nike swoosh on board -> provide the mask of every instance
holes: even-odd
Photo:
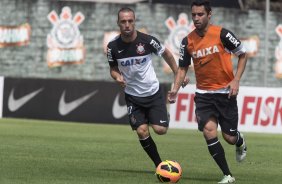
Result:
[[[116,96],[113,104],[112,112],[113,116],[115,119],[119,119],[126,115],[127,113],[127,106],[125,105],[120,105],[119,102],[120,94],[116,94],[118,95]]]
[[[72,111],[78,107],[94,95],[99,91],[97,90],[94,91],[77,99],[70,102],[65,102],[65,95],[66,91],[63,91],[63,92],[60,99],[59,103],[58,110],[60,114],[60,115],[64,116],[68,114]]]
[[[8,109],[12,112],[16,111],[17,110],[25,104],[30,100],[44,89],[45,88],[41,88],[37,90],[27,94],[17,99],[14,98],[14,88],[13,88],[8,98]]]

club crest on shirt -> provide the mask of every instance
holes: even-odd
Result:
[[[146,52],[145,51],[144,44],[140,43],[136,45],[137,47],[136,51],[138,54],[142,54]]]

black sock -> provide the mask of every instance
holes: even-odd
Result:
[[[237,147],[240,147],[243,143],[243,138],[241,136],[239,131],[237,131],[237,139],[236,143],[235,143]]]
[[[139,140],[143,148],[146,152],[150,158],[151,158],[155,165],[157,167],[162,161],[157,150],[156,144],[155,143],[151,137],[151,136],[148,137],[142,140]]]
[[[225,157],[225,153],[223,148],[221,144],[218,139],[219,138],[212,138],[214,139],[207,140],[208,149],[211,155],[215,161],[222,171],[224,175],[232,175],[230,171]]]

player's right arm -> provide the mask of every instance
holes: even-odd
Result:
[[[191,55],[187,52],[188,40],[186,36],[182,41],[180,47],[179,53],[180,55],[179,60],[179,64],[176,76],[175,77],[174,84],[171,91],[168,92],[168,100],[170,103],[174,103],[176,99],[177,95],[178,92],[181,86],[183,86],[183,83],[188,84],[189,81],[184,81],[185,78],[188,70],[188,68],[191,63]]]
[[[176,100],[177,94],[181,86],[183,86],[184,79],[186,76],[187,70],[188,72],[188,67],[178,67],[177,75],[176,76],[174,82],[174,84],[171,91],[168,92],[168,100],[170,103],[174,103]],[[187,83],[187,85],[189,81],[188,79]]]
[[[122,87],[124,88],[126,85],[125,81],[118,67],[118,65],[117,61],[114,56],[113,50],[110,45],[111,44],[108,44],[107,49],[107,54],[108,62],[110,66],[110,74],[113,79]]]
[[[120,86],[124,88],[126,85],[126,84],[122,75],[119,70],[117,66],[112,66],[114,67],[110,67],[110,72],[111,76]]]

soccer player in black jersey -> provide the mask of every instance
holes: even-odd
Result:
[[[157,135],[161,135],[166,134],[168,128],[169,122],[166,106],[166,100],[160,91],[159,86],[159,82],[153,67],[152,60],[152,55],[153,53],[164,58],[172,70],[175,75],[177,70],[177,65],[173,56],[170,51],[163,46],[155,37],[140,32],[135,29],[135,14],[133,10],[129,8],[123,8],[119,10],[117,23],[120,29],[120,34],[107,45],[107,55],[110,68],[110,72],[111,76],[118,84],[124,88],[125,98],[127,105],[130,124],[133,130],[135,130],[138,136],[141,145],[151,159],[152,159],[156,168],[162,161],[160,157],[155,143],[151,136],[149,129],[149,124]],[[188,79],[186,77],[183,84],[188,83]]]

